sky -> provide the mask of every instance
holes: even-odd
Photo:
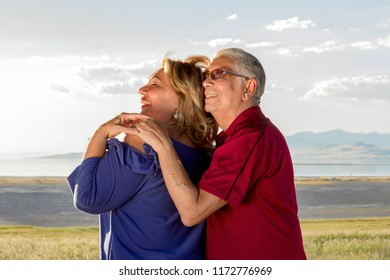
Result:
[[[139,88],[146,83],[149,75],[160,66],[162,57],[180,58],[200,54],[212,57],[220,48],[239,47],[255,55],[263,65],[267,76],[266,90],[259,106],[286,136],[305,131],[321,132],[337,129],[353,132],[367,132],[390,133],[390,1],[333,0],[305,1],[213,0],[134,1],[130,0],[60,0],[0,0],[0,125],[1,129],[0,154],[16,153],[31,154],[60,154],[83,151],[89,137],[100,125],[122,112],[140,112]]]

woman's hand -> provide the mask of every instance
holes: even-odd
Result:
[[[105,138],[105,139],[112,138],[122,133],[134,135],[138,133],[138,130],[134,126],[134,124],[141,122],[145,120],[149,119],[149,117],[145,115],[134,113],[121,113],[114,118],[101,125],[95,133],[98,134]]]
[[[133,127],[132,135],[137,135],[152,147],[158,154],[165,149],[171,147],[172,143],[169,137],[169,135],[165,125],[155,119],[149,118],[137,123],[133,123],[132,127]]]
[[[133,113],[122,113],[105,123],[99,127],[91,138],[88,144],[85,152],[83,158],[84,159],[92,157],[103,157],[106,151],[106,142],[108,138],[112,138],[122,133],[136,135],[139,133],[138,129],[134,128],[134,124],[139,122],[145,120],[149,119],[149,117],[144,115]]]

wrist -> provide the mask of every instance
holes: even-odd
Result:
[[[83,158],[84,159],[92,157],[103,157],[106,152],[107,146],[107,138],[105,134],[99,129],[97,130],[96,130],[92,137],[90,139],[85,152]]]
[[[165,138],[164,140],[159,143],[161,144],[156,147],[156,151],[159,155],[159,156],[163,157],[168,155],[175,151],[173,144],[170,138]]]
[[[101,138],[105,140],[108,140],[106,139],[110,138],[108,133],[103,126],[101,126],[95,131],[94,135],[99,138]]]

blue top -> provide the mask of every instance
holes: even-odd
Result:
[[[179,214],[166,188],[160,167],[157,154],[149,145],[145,144],[144,147],[146,154],[141,153],[129,145],[114,138],[108,141],[108,150],[103,157],[94,157],[85,159],[71,174],[68,178],[69,185],[73,194],[75,207],[84,212],[92,214],[100,214],[100,245],[101,259],[204,259],[204,223],[191,227],[187,227],[182,224]],[[195,185],[209,165],[211,158],[205,151],[187,146],[172,139],[174,147],[177,152],[184,167]]]

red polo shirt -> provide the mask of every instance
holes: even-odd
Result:
[[[285,139],[278,129],[264,116],[259,107],[255,106],[248,109],[240,114],[233,122],[225,132],[221,132],[217,138],[217,145],[210,167],[204,174],[199,184],[200,188],[227,201],[229,204],[209,216],[207,220],[207,232],[206,259],[306,259],[297,212],[298,208],[296,198],[292,160]]]

